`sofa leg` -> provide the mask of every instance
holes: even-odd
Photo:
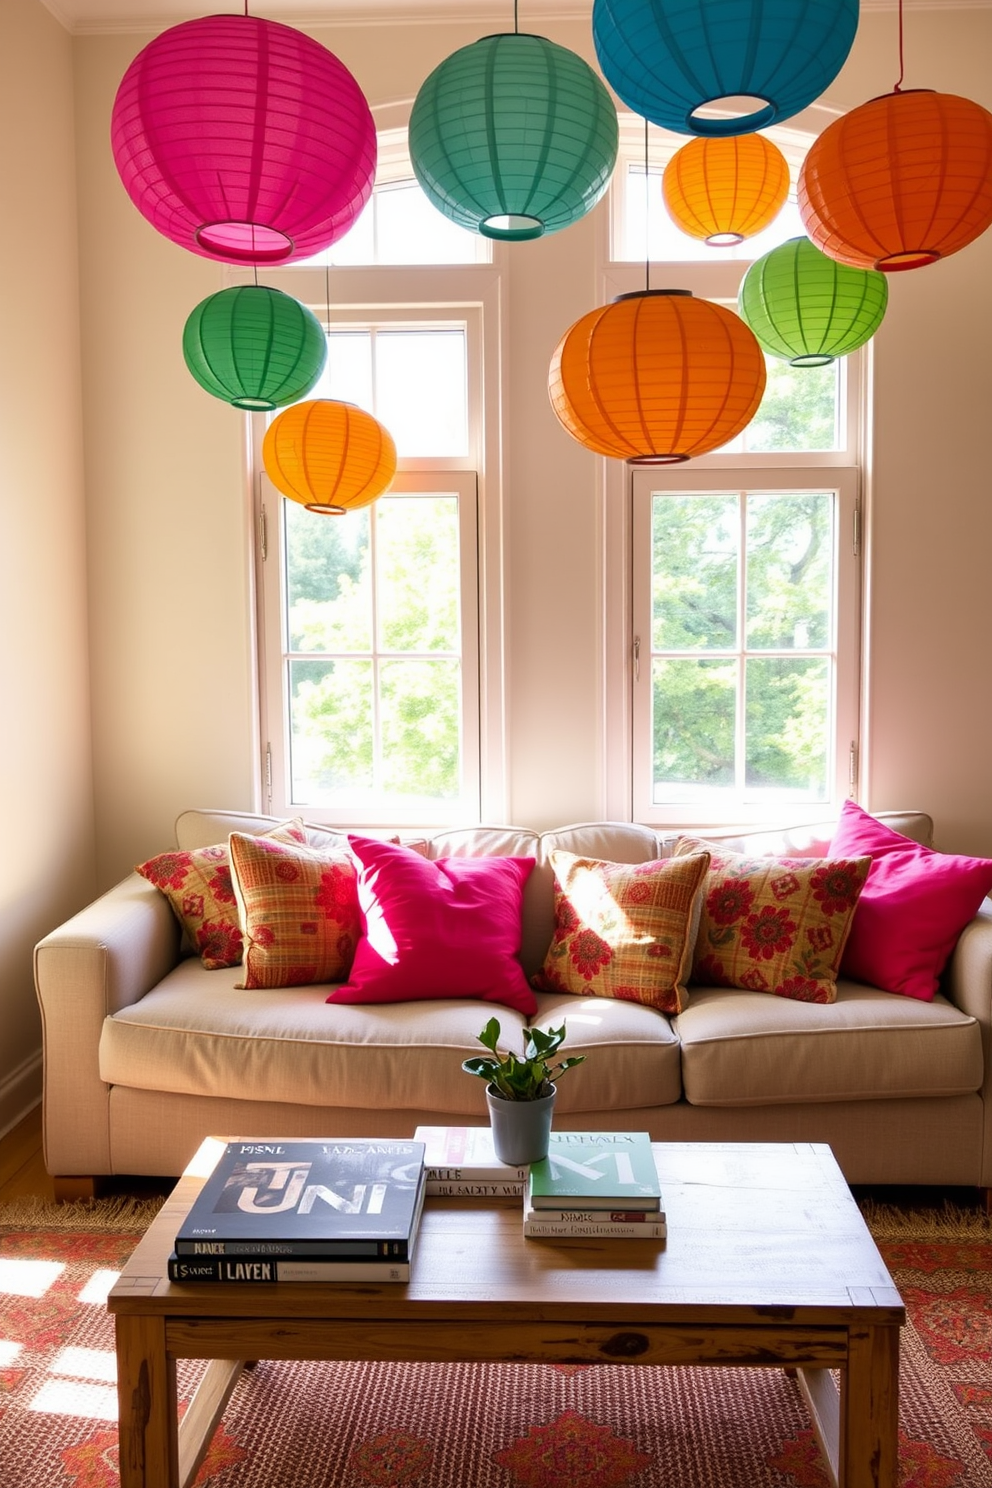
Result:
[[[992,1188],[988,1187],[979,1187],[978,1191],[980,1203],[983,1209],[986,1214],[992,1215]]]
[[[104,1181],[101,1176],[53,1176],[54,1197],[57,1203],[71,1202],[79,1200],[91,1200],[97,1198],[102,1189]]]

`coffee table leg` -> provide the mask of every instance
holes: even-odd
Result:
[[[867,1327],[850,1331],[848,1366],[842,1377],[841,1385],[838,1477],[840,1488],[896,1488],[898,1480],[898,1397],[899,1327]]]
[[[118,1383],[120,1488],[178,1488],[178,1423],[175,1361],[166,1352],[164,1319],[118,1313],[116,1320],[116,1344]]]

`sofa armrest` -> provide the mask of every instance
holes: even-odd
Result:
[[[160,981],[179,959],[180,929],[166,897],[139,875],[133,874],[41,940],[35,948],[35,985],[41,1011],[44,1055],[44,1147],[47,1170],[56,1176],[109,1174],[112,1170],[109,1135],[109,1087],[100,1078],[97,1058],[104,1018],[137,1001]]]
[[[963,931],[942,978],[941,989],[960,1010],[973,1016],[980,1025],[982,1037],[984,1077],[981,1091],[985,1109],[981,1184],[992,1189],[992,899],[986,899],[978,914]]]

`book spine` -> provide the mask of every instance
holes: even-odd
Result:
[[[202,1257],[190,1258],[173,1255],[168,1260],[169,1281],[185,1284],[205,1283],[246,1286],[284,1282],[328,1282],[375,1283],[402,1282],[409,1280],[410,1262],[355,1262],[267,1259],[256,1260],[221,1257]]]
[[[351,1265],[361,1262],[377,1265],[387,1262],[408,1262],[410,1253],[407,1239],[371,1241],[299,1240],[197,1240],[177,1238],[175,1242],[175,1254],[192,1259],[238,1258],[252,1260],[314,1260],[324,1262],[336,1261]]]
[[[427,1196],[442,1197],[509,1198],[521,1198],[524,1191],[524,1181],[493,1181],[479,1180],[445,1181],[427,1179]]]
[[[554,1224],[569,1224],[576,1223],[592,1225],[617,1224],[638,1225],[644,1228],[652,1224],[666,1223],[665,1212],[616,1209],[612,1210],[577,1208],[537,1209],[525,1207],[525,1219]]]
[[[663,1239],[667,1237],[667,1223],[663,1220],[643,1223],[591,1222],[578,1220],[547,1222],[542,1215],[524,1221],[523,1232],[527,1238],[569,1238],[614,1239],[624,1238],[641,1239]]]
[[[528,1173],[528,1166],[511,1167],[500,1165],[492,1167],[480,1166],[455,1166],[427,1165],[426,1170],[426,1177],[429,1184],[434,1182],[475,1184],[480,1183],[512,1182],[521,1184],[526,1180]]]

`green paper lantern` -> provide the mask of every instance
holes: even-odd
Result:
[[[889,290],[886,276],[878,271],[847,266],[827,257],[805,236],[786,241],[756,261],[746,273],[740,287],[738,310],[764,350],[798,367],[822,366],[855,350],[868,341],[883,321]]]
[[[416,96],[409,124],[409,147],[414,173],[427,196],[442,213],[460,225],[494,239],[525,240],[565,228],[582,217],[606,194],[619,148],[616,110],[604,84],[580,56],[542,37],[516,33],[488,36],[453,53],[430,74]]]
[[[314,387],[324,369],[327,356],[327,340],[319,321],[312,312],[289,295],[268,287],[254,285],[226,288],[199,303],[187,319],[183,335],[183,355],[193,377],[208,393],[244,410],[267,411],[296,402]]]

